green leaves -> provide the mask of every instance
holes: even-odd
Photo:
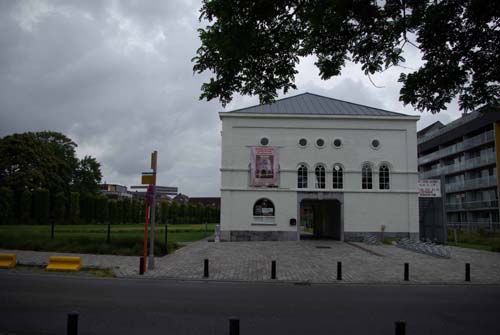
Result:
[[[95,194],[98,190],[98,186],[101,180],[100,164],[94,158],[87,156],[80,161],[76,158],[75,151],[76,144],[63,134],[54,132],[41,132],[33,133],[29,132],[21,134],[15,134],[0,138],[0,186],[6,186],[20,195],[25,189],[31,191],[44,188],[49,190],[53,195],[62,191],[67,199],[72,191]]]
[[[300,57],[315,55],[321,78],[325,80],[339,75],[347,59],[361,64],[364,72],[368,75],[380,72],[390,67],[404,64],[404,47],[419,47],[425,62],[421,68],[411,73],[402,73],[399,79],[403,86],[400,92],[400,100],[422,111],[440,112],[457,95],[462,109],[469,110],[486,103],[494,103],[500,99],[499,73],[500,49],[500,2],[472,0],[464,1],[450,1],[388,0],[384,2],[373,1],[323,0],[312,1],[290,0],[269,1],[265,0],[250,1],[244,0],[203,0],[200,19],[208,21],[209,25],[199,30],[201,45],[193,59],[193,70],[198,73],[208,71],[212,73],[210,80],[202,85],[201,99],[211,100],[218,98],[224,106],[231,101],[234,93],[259,96],[261,103],[272,102],[277,96],[277,91],[295,88],[296,67]]]

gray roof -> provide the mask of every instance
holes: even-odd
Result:
[[[393,112],[336,99],[305,92],[305,93],[277,100],[273,103],[253,106],[227,112],[230,113],[269,114],[310,115],[344,115],[375,116],[410,116],[405,114]]]

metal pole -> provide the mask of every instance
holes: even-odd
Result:
[[[340,262],[337,262],[337,280],[342,280],[342,262],[338,261]]]
[[[404,281],[409,281],[409,263],[404,263]]]
[[[55,224],[55,220],[52,220],[51,229],[51,237],[52,241],[54,239],[54,235],[55,227],[54,228]]]
[[[107,237],[106,241],[109,245],[110,241],[110,223],[108,220],[107,233]]]
[[[469,282],[471,281],[470,270],[470,263],[466,263],[465,266],[465,281]]]
[[[151,216],[150,223],[151,221],[150,238],[150,255],[148,260],[148,264],[150,269],[155,269],[154,251],[155,235],[154,236],[155,224],[156,190],[156,184],[157,162],[157,152],[156,150],[152,153],[151,160],[151,167],[153,171],[154,177],[153,192],[151,208]]]
[[[155,218],[155,186],[153,186],[153,198],[151,206],[150,227],[150,245],[149,252],[148,265],[149,269],[153,270],[155,265],[154,264],[154,238]]]
[[[274,259],[272,262],[271,275],[271,279],[276,279],[276,262]]]
[[[149,211],[149,207],[147,203],[146,202],[145,218],[144,237],[144,244],[143,263],[143,272],[146,272],[147,268],[146,270],[147,261],[146,263],[147,255],[147,243],[148,229]]]

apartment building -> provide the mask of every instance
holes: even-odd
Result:
[[[499,161],[500,129],[500,115],[498,106],[488,106],[465,115],[447,125],[437,122],[419,131],[417,135],[418,151],[419,180],[434,179],[441,179],[441,198],[431,199],[420,199],[420,227],[421,237],[441,240],[445,240],[445,236],[440,236],[441,233],[446,234],[446,229],[452,228],[463,229],[478,229],[499,230],[499,207],[498,198],[499,178],[497,165]]]

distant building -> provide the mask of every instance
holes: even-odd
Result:
[[[198,204],[206,206],[209,206],[220,209],[221,198],[219,197],[192,197],[190,198],[189,199],[189,203]]]
[[[177,187],[159,186],[158,184],[156,187],[156,199],[166,201],[171,201],[172,197],[176,195],[178,191]],[[132,191],[130,192],[133,196],[134,198],[141,199],[145,199],[146,197],[146,193],[148,186],[149,185],[140,185],[136,186],[131,186]]]
[[[183,204],[187,204],[189,201],[189,197],[187,195],[180,193],[176,195],[172,200],[178,203]]]
[[[440,180],[442,198],[423,198],[419,199],[421,237],[439,241],[445,242],[447,228],[499,230],[499,206],[498,202],[499,174],[498,165],[500,157],[500,111],[498,106],[489,106],[465,115],[447,125],[437,122],[419,131],[417,135],[418,141],[418,154],[419,180],[436,179]]]
[[[116,199],[119,198],[132,198],[132,195],[128,192],[127,187],[122,185],[116,184],[111,184],[105,183],[100,185],[100,193],[108,197]]]

